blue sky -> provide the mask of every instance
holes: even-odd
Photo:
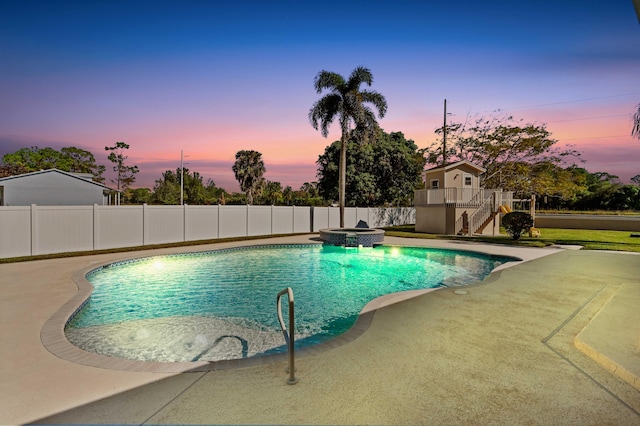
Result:
[[[313,78],[323,68],[347,76],[355,66],[367,66],[375,76],[373,88],[387,97],[388,113],[379,123],[387,131],[401,131],[423,148],[436,140],[433,130],[441,125],[443,101],[446,97],[452,121],[500,109],[528,122],[545,123],[560,145],[573,144],[582,154],[587,170],[613,172],[626,181],[640,172],[640,141],[630,138],[631,116],[640,99],[640,27],[631,0],[597,1],[463,1],[452,2],[406,1],[328,1],[320,3],[285,1],[260,2],[170,1],[0,1],[0,155],[27,146],[76,146],[93,152],[99,162],[107,164],[104,147],[123,140],[130,145],[129,162],[139,165],[138,185],[151,187],[164,170],[179,168],[180,150],[184,150],[187,166],[229,190],[238,190],[231,168],[237,150],[254,149],[262,152],[267,169],[266,177],[297,189],[303,182],[315,180],[315,162],[327,145],[340,136],[336,125],[326,140],[310,126],[306,113],[318,96],[313,89]]]

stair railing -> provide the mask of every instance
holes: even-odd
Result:
[[[474,235],[480,226],[490,217],[493,212],[497,210],[497,193],[493,192],[490,197],[487,197],[477,210],[473,214],[469,216],[468,221],[468,231],[467,235]]]

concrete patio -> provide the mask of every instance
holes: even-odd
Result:
[[[0,424],[41,423],[214,424],[522,424],[640,425],[640,258],[639,254],[574,250],[558,248],[528,249],[494,245],[385,237],[385,244],[458,248],[521,257],[524,261],[514,266],[501,267],[482,282],[465,287],[466,294],[456,294],[453,289],[440,289],[413,298],[389,297],[368,306],[372,318],[363,333],[297,357],[298,385],[286,385],[285,361],[255,361],[226,370],[178,373],[136,372],[83,365],[57,357],[44,347],[40,338],[42,327],[78,290],[71,277],[80,270],[121,259],[173,252],[196,251],[228,246],[316,241],[316,234],[266,240],[37,261],[0,265]]]

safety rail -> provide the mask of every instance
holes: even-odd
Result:
[[[288,366],[289,376],[286,382],[291,385],[296,384],[298,379],[295,376],[295,344],[294,329],[295,325],[294,320],[294,296],[291,288],[287,286],[287,288],[279,292],[277,296],[277,313],[279,322],[287,345],[288,353]],[[281,297],[286,294],[288,295],[289,303],[288,307],[289,317],[289,333],[282,317]]]
[[[493,213],[497,211],[499,205],[498,201],[498,197],[496,196],[496,192],[493,192],[490,197],[486,198],[482,204],[473,214],[468,217],[468,235],[474,235],[479,228],[483,225],[483,223],[489,219]]]

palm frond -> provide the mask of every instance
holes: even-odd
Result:
[[[319,73],[318,73],[314,80],[314,87],[319,95],[324,90],[340,91],[340,88],[345,86],[345,82],[343,77],[339,74],[323,70]]]

